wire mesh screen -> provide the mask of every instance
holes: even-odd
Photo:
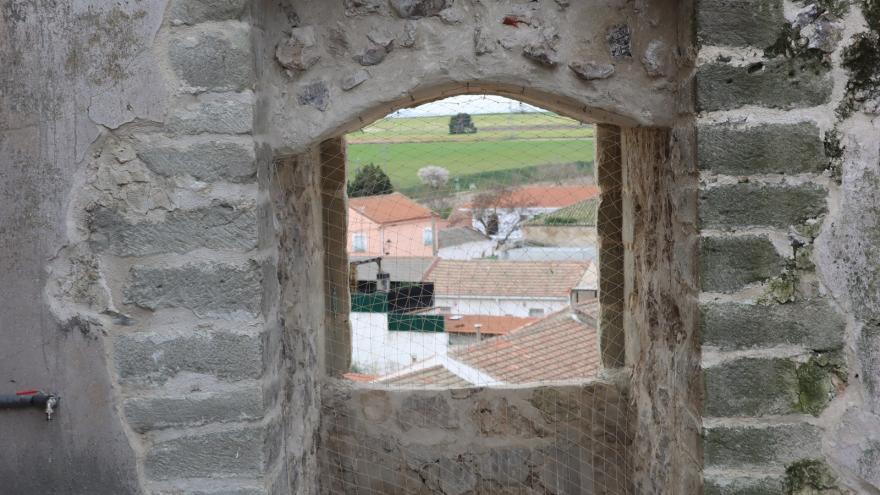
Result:
[[[601,195],[595,172],[595,127],[520,102],[496,96],[458,96],[397,112],[345,137],[336,157],[325,157],[326,193],[336,199],[325,218],[330,310],[338,327],[329,352],[350,355],[332,361],[348,364],[338,369],[347,379],[384,386],[440,388],[470,386],[498,386],[588,379],[594,376],[601,364],[598,331],[600,317],[597,222]],[[348,294],[339,285],[345,276]]]
[[[594,379],[602,366],[615,367],[622,363],[622,266],[619,135],[616,148],[603,147],[604,157],[617,165],[596,173],[596,127],[506,98],[484,95],[453,97],[395,113],[322,147],[327,314],[327,356],[331,372],[350,385],[323,397],[325,493],[629,493],[629,402],[615,386]]]

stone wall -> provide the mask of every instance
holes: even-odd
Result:
[[[701,279],[701,312],[705,392],[704,425],[706,494],[774,493],[876,493],[880,484],[875,453],[880,422],[877,406],[876,332],[871,333],[880,300],[876,264],[877,212],[878,130],[876,119],[876,63],[869,69],[857,65],[877,52],[877,2],[787,2],[773,0],[735,2],[701,1],[698,13],[699,67],[697,72],[698,160],[700,169]]]
[[[0,433],[11,453],[0,465],[0,485],[13,492],[240,494],[330,493],[354,484],[377,490],[460,492],[528,487],[554,492],[699,493],[703,457],[707,493],[876,493],[880,484],[880,335],[878,82],[880,11],[876,1],[702,0],[697,7],[673,0],[577,2],[346,0],[338,1],[146,0],[117,2],[8,3],[0,7],[0,51],[8,64],[0,78],[2,191],[0,225],[1,394],[33,386],[62,394],[62,409],[51,424],[37,411],[3,411]],[[461,93],[503,94],[580,120],[606,123],[620,141],[619,202],[622,290],[625,357],[605,360],[616,383],[489,391],[368,391],[344,387],[324,375],[345,367],[344,321],[325,304],[337,280],[326,275],[323,214],[338,206],[337,188],[321,180],[326,167],[339,158],[337,137],[402,107]],[[396,469],[371,475],[371,454]],[[700,46],[694,74],[693,22]]]
[[[325,391],[323,407],[322,492],[332,494],[357,492],[391,494],[432,493],[453,494],[476,493],[543,493],[566,494],[599,493],[631,493],[628,471],[632,468],[630,457],[629,400],[615,384],[595,382],[591,384],[533,388],[400,391],[396,390],[372,390],[334,386]]]

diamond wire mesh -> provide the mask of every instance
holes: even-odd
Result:
[[[324,461],[332,493],[627,493],[627,401],[613,386],[571,387],[594,378],[601,368],[622,365],[623,250],[621,237],[620,162],[619,134],[598,133],[611,144],[602,148],[609,168],[595,171],[597,128],[508,98],[481,95],[455,97],[400,111],[322,147],[322,172],[328,364],[332,373],[354,384],[363,402],[371,389],[409,391],[424,400],[388,405],[392,423],[363,424],[370,408],[352,408],[354,400],[325,407],[330,431]],[[450,413],[449,391],[471,387],[503,388],[503,394],[482,399],[483,389],[454,406],[472,411],[467,417]],[[445,448],[441,455],[433,442],[414,451],[394,438],[409,430],[432,432]],[[544,384],[560,385],[566,394],[536,406],[534,387]],[[527,447],[505,445],[507,437],[518,438],[526,429],[533,440]],[[462,448],[455,461],[444,457],[450,443]],[[461,444],[462,430],[477,429],[471,443]]]

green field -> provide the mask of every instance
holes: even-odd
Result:
[[[440,166],[449,170],[452,178],[465,179],[468,175],[507,170],[544,166],[591,162],[594,156],[593,127],[552,114],[536,113],[502,114],[474,115],[473,121],[478,130],[475,134],[448,135],[449,116],[383,119],[361,130],[347,136],[349,173],[350,178],[359,166],[369,163],[379,164],[386,172],[398,190],[415,190],[421,183],[416,175],[418,169],[428,165]]]

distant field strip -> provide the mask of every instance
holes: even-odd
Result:
[[[348,134],[347,139],[350,144],[380,143],[429,142],[439,141],[452,142],[515,140],[586,139],[593,138],[593,127],[550,114],[538,113],[500,114],[473,115],[472,119],[479,132],[472,134],[463,134],[449,135],[448,130],[449,116],[433,117],[391,118],[383,119],[361,130]]]
[[[552,164],[562,164],[593,161],[594,152],[593,142],[580,140],[516,140],[512,141],[403,143],[383,144],[349,144],[348,151],[349,175],[353,174],[358,167],[370,163],[378,164],[389,176],[396,187],[401,189],[419,185],[417,171],[424,166],[435,165],[448,169],[452,177],[483,172]]]
[[[594,157],[593,127],[551,114],[539,113],[472,115],[473,123],[478,129],[477,133],[450,135],[448,131],[449,116],[383,119],[359,131],[347,135],[347,155],[350,177],[361,166],[370,163],[381,165],[398,190],[412,190],[420,185],[416,172],[426,165],[436,165],[448,169],[452,178],[497,171],[553,165],[591,162]]]

